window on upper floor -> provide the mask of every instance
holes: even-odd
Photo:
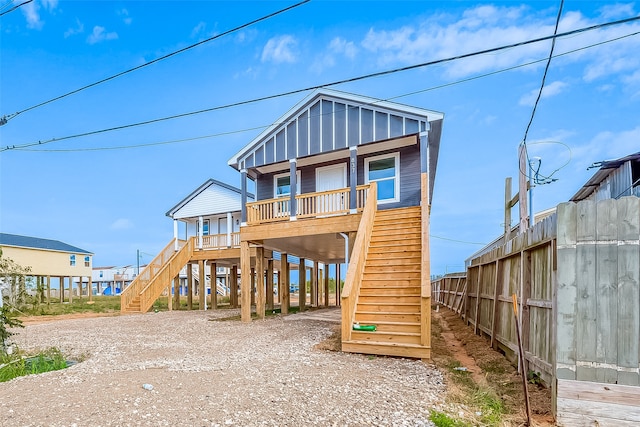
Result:
[[[70,266],[75,266],[76,264],[76,258],[75,254],[71,254],[73,255],[70,255]]]
[[[85,267],[90,267],[90,256],[85,256],[84,259],[84,263]]]
[[[367,158],[365,160],[365,177],[366,183],[377,182],[377,198],[379,203],[390,203],[399,201],[400,185],[399,153],[393,153]]]
[[[291,186],[290,173],[282,173],[274,176],[274,198],[289,197],[291,193]],[[296,175],[297,179],[297,189],[296,193],[300,194],[301,181],[300,180],[300,171],[297,171]]]

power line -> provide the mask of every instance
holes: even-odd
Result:
[[[16,150],[27,151],[52,152],[66,152],[99,151],[116,150],[132,148],[140,148],[186,142],[202,139],[212,138],[267,128],[273,125],[284,124],[275,122],[274,123],[238,130],[187,138],[141,144],[110,147],[79,148],[61,149],[32,149],[15,147]],[[379,102],[393,100],[454,85],[463,83],[505,72],[542,62],[547,61],[547,57],[503,69],[456,81],[440,85],[434,86],[424,89],[382,99],[378,101],[361,105],[373,105]],[[640,31],[610,39],[557,54],[553,56],[555,58],[568,55],[573,53],[602,45],[640,34]],[[571,153],[570,148],[564,143],[553,141],[541,141],[528,144],[530,145],[546,143],[555,143],[566,146]],[[546,178],[551,178],[554,174],[568,164],[569,162],[557,169]],[[6,149],[14,149],[14,147],[9,147]],[[0,148],[0,152],[6,150]]]
[[[485,243],[473,242],[459,240],[448,238],[443,237],[430,234],[430,237],[442,240],[465,244],[478,245],[484,246],[486,245]]]
[[[0,124],[4,124],[9,120],[14,118],[20,114],[37,108],[80,92],[87,89],[148,66],[196,47],[232,33],[285,12],[302,5],[312,0],[304,0],[295,4],[244,24],[223,32],[214,36],[175,51],[157,58],[151,61],[129,69],[87,85],[35,105],[12,114],[4,116],[3,120]],[[30,0],[25,3],[27,3],[34,0]]]
[[[551,48],[545,69],[543,75],[542,80],[538,94],[533,107],[530,119],[525,131],[522,143],[525,147],[526,152],[526,142],[529,130],[535,116],[536,110],[542,94],[544,87],[547,75],[549,69],[555,46],[556,39],[555,36],[552,40]],[[561,0],[560,5],[558,12],[554,30],[554,37],[557,33],[559,24],[563,8],[564,0]],[[528,159],[528,152],[527,154],[527,161]]]
[[[195,111],[173,115],[155,119],[124,125],[52,139],[19,145],[8,146],[0,148],[0,152],[15,149],[21,149],[71,139],[139,126],[221,110],[259,102],[318,89],[392,74],[400,72],[453,61],[493,52],[500,51],[556,38],[568,36],[606,27],[640,20],[640,16],[599,24],[561,33],[488,49],[432,61],[359,76],[304,88],[281,93],[228,104]],[[631,35],[640,33],[636,32]]]
[[[22,3],[21,3],[6,11],[0,13],[0,16],[2,16],[11,12],[19,8],[20,7],[32,2],[34,0],[27,0]],[[10,4],[11,4],[11,2],[7,3]]]

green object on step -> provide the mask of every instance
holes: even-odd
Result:
[[[362,331],[376,331],[376,325],[360,325],[359,323],[355,323],[352,328],[353,330]]]

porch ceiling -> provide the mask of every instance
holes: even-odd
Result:
[[[265,247],[279,252],[291,254],[298,257],[325,263],[345,263],[345,239],[337,233],[319,235],[307,236],[303,238],[280,238],[264,240],[262,243]]]

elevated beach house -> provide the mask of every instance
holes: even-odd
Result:
[[[227,162],[241,174],[241,215],[240,242],[242,279],[250,276],[250,251],[271,250],[325,263],[349,263],[341,297],[343,351],[425,358],[430,357],[429,215],[443,122],[442,113],[328,89],[321,89],[312,93],[239,151]],[[241,280],[242,320],[250,321],[250,280]],[[246,184],[249,179],[255,181],[256,202],[249,201]],[[376,331],[356,330],[363,324],[376,326]],[[283,305],[289,305],[285,287],[282,297]],[[259,310],[264,295],[259,294],[257,305]]]

